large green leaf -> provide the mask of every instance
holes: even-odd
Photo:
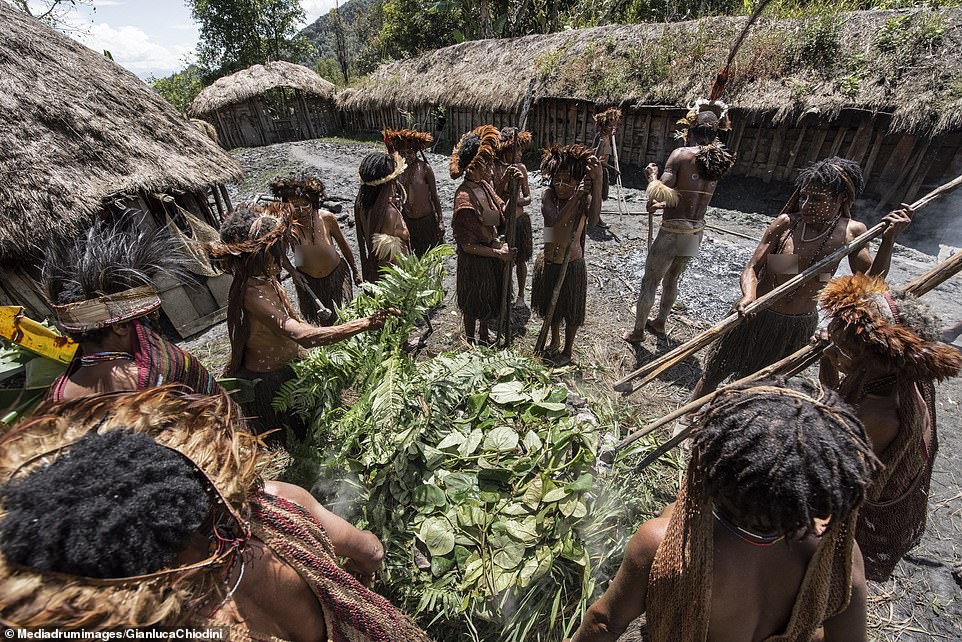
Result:
[[[486,435],[483,442],[483,449],[486,451],[497,451],[495,452],[515,450],[519,442],[518,434],[511,426],[499,426]]]
[[[446,555],[454,550],[455,544],[455,538],[453,526],[446,518],[440,517],[429,517],[422,524],[418,535],[419,539],[423,542],[432,556],[437,555]]]

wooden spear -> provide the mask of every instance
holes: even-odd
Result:
[[[757,299],[745,308],[742,314],[733,313],[714,326],[695,337],[687,343],[680,346],[622,378],[613,386],[616,391],[630,393],[636,388],[630,383],[635,379],[642,377],[638,387],[643,386],[683,359],[711,343],[729,330],[744,322],[751,315],[768,308],[780,299],[791,294],[800,286],[818,275],[822,269],[861,249],[870,241],[883,233],[888,226],[887,222],[882,221],[790,280]],[[906,208],[909,212],[915,212],[950,193],[962,185],[962,175],[937,188]]]
[[[512,273],[515,263],[512,259],[504,263],[503,271],[502,298],[499,322],[499,338],[501,347],[507,348],[511,342],[511,305]],[[520,184],[516,178],[512,178],[509,183],[509,198],[507,204],[508,216],[507,216],[505,241],[507,246],[512,249],[515,245],[517,210],[517,206]]]
[[[615,453],[633,442],[684,415],[694,411],[711,402],[720,393],[733,387],[755,382],[775,375],[794,376],[819,360],[826,349],[833,344],[828,341],[819,341],[802,348],[791,355],[755,373],[690,402],[642,429],[631,434],[616,444],[613,450],[602,455],[602,460],[611,463]],[[931,269],[902,288],[905,292],[921,297],[962,271],[962,250],[948,259],[935,265]],[[648,454],[636,467],[637,472],[642,470],[689,437],[694,427],[690,425]]]

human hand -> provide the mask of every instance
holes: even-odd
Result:
[[[746,294],[741,297],[735,306],[736,311],[739,316],[746,316],[746,308],[751,305],[755,301],[755,297],[751,295]]]
[[[816,346],[820,344],[827,344],[830,340],[830,338],[827,326],[819,329],[810,337],[809,342],[810,345]]]
[[[363,282],[363,278],[361,274],[357,272],[353,272],[353,278],[354,284],[360,286]]]
[[[520,182],[525,177],[521,169],[515,165],[509,165],[505,172],[505,176],[510,180],[516,180]]]
[[[912,221],[912,213],[909,205],[903,203],[902,208],[888,213],[882,220],[889,224],[882,236],[893,241],[909,226]]]
[[[370,327],[374,329],[378,329],[382,328],[389,317],[400,317],[402,313],[400,310],[393,308],[385,308],[377,311],[368,317],[370,323]]]
[[[359,568],[358,564],[353,559],[347,558],[342,566],[344,570],[360,582],[363,586],[367,587],[371,586],[376,577],[376,573],[374,571],[368,572]]]
[[[649,200],[647,202],[647,210],[649,213],[653,213],[659,210],[664,210],[666,206],[664,202]]]
[[[502,261],[507,262],[511,262],[516,258],[517,254],[517,248],[511,248],[505,244],[499,248],[495,250],[496,258]]]

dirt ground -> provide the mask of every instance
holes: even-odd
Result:
[[[686,399],[701,370],[699,360],[693,356],[627,398],[613,391],[610,384],[652,358],[683,342],[723,317],[739,294],[738,277],[765,226],[781,207],[790,190],[785,185],[766,185],[758,181],[731,180],[721,185],[706,220],[719,230],[708,230],[701,250],[682,279],[679,301],[668,325],[669,339],[661,342],[650,336],[635,350],[619,338],[630,325],[646,255],[647,215],[619,214],[614,185],[602,217],[609,227],[591,231],[586,251],[589,278],[588,318],[576,341],[575,364],[555,373],[574,385],[637,407],[647,418],[658,419]],[[961,640],[962,632],[962,553],[958,545],[962,529],[962,436],[958,433],[962,423],[962,378],[939,386],[938,411],[941,446],[932,482],[927,531],[921,545],[905,558],[887,583],[871,585],[869,626],[873,640]],[[343,204],[341,220],[349,241],[356,247],[352,210],[358,184],[356,170],[362,156],[373,149],[373,145],[339,140],[313,140],[231,152],[247,171],[247,179],[232,191],[234,204],[265,191],[272,176],[308,170],[318,172],[325,182],[330,200]],[[447,258],[446,299],[433,318],[434,331],[424,352],[428,354],[459,349],[463,344],[459,313],[453,300],[455,258]],[[214,371],[219,373],[229,352],[223,323],[183,344],[201,359]],[[962,278],[956,277],[925,297],[948,326],[962,320]],[[899,245],[889,279],[892,284],[906,283],[936,262],[937,256]],[[531,352],[541,324],[527,309],[515,309],[513,317],[516,350]],[[438,180],[442,205],[451,205],[456,183],[448,177],[446,155],[428,154]],[[624,197],[629,212],[644,212],[644,194],[637,173],[627,173]],[[541,241],[540,190],[537,174],[532,173],[532,213],[536,253]],[[910,237],[914,246],[937,252],[925,239],[924,215],[920,214]],[[869,212],[871,204],[860,203],[855,212]],[[875,222],[879,213],[869,213],[867,223]],[[449,243],[451,211],[446,212]]]

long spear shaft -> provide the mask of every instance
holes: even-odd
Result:
[[[644,385],[683,359],[711,343],[726,331],[744,322],[745,318],[769,307],[778,300],[792,293],[800,286],[817,275],[824,268],[865,246],[868,242],[881,234],[889,225],[884,222],[880,222],[860,236],[843,246],[806,270],[747,306],[742,315],[732,314],[691,340],[631,373],[615,383],[614,390],[622,392],[630,392],[635,389],[629,384],[636,378],[643,377],[638,386]],[[962,175],[921,197],[906,209],[911,212],[915,212],[945,196],[962,186]]]
[[[511,305],[512,271],[515,265],[515,261],[505,261],[503,269],[502,296],[499,324],[500,343],[502,347],[508,347],[511,342]],[[520,186],[517,179],[512,178],[509,183],[509,197],[507,205],[508,214],[505,241],[508,248],[514,248],[515,244],[517,217],[517,204]]]
[[[776,374],[792,377],[820,359],[823,353],[832,343],[825,341],[821,341],[815,344],[810,344],[781,360],[755,373],[688,403],[675,411],[625,438],[617,444],[612,451],[604,454],[602,460],[613,461],[615,452],[676,419],[709,403],[720,393],[735,386],[742,385],[763,379]],[[905,286],[902,290],[916,296],[922,296],[962,271],[962,250],[945,261],[934,266],[928,271]],[[636,466],[636,470],[642,470],[689,437],[694,427],[690,425],[652,451]]]

